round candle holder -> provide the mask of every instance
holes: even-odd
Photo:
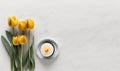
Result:
[[[44,38],[46,39],[43,39],[40,41],[36,50],[36,53],[39,58],[42,62],[45,62],[50,63],[52,60],[53,62],[58,55],[59,53],[59,48],[57,42],[55,40],[48,38]],[[53,50],[51,54],[47,56],[48,55],[43,55],[42,51],[41,50],[41,49],[44,44],[50,44],[51,45]]]

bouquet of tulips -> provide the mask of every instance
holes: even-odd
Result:
[[[11,27],[12,31],[10,32],[11,31],[6,31],[7,40],[4,36],[1,36],[1,38],[3,45],[8,53],[9,57],[10,57],[11,71],[25,71],[26,68],[27,70],[28,71],[34,71],[35,65],[34,52],[33,48],[34,44],[34,36],[31,35],[30,31],[31,33],[31,31],[34,27],[34,20],[32,19],[27,19],[22,21],[18,21],[18,19],[14,16],[10,16],[12,17],[8,17],[8,25]],[[23,50],[26,48],[24,47],[28,47],[28,48],[27,52],[23,53]],[[31,37],[32,36],[32,39],[30,39]],[[20,29],[18,30],[15,29]]]

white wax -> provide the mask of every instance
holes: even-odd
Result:
[[[41,49],[41,53],[44,57],[48,57],[52,55],[54,51],[54,47],[49,43],[46,43],[42,44],[41,48],[40,51]],[[48,51],[46,51],[47,48]]]

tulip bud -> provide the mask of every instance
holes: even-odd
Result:
[[[19,38],[19,42],[22,46],[23,45],[27,43],[27,37],[25,35],[21,35]]]
[[[18,45],[23,45],[27,43],[27,37],[24,35],[17,35],[19,36],[14,36],[13,39],[13,45],[17,46]]]
[[[27,30],[30,30],[34,28],[34,20],[30,19],[27,19]]]
[[[27,21],[21,21],[18,26],[19,30],[23,31],[27,29],[27,25],[26,27],[27,23]]]
[[[8,24],[10,27],[14,27],[19,23],[17,18],[14,16],[10,17],[8,17]]]
[[[17,46],[18,45],[19,45],[18,37],[16,36],[14,37],[13,38],[13,45]]]

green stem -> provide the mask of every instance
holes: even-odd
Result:
[[[14,34],[14,26],[13,28],[13,36]]]
[[[29,55],[28,53],[29,59],[28,63],[29,71],[30,71],[30,29],[28,32],[29,37],[28,40],[28,49]]]
[[[12,62],[12,58],[10,59],[11,65],[11,71],[13,71]]]
[[[21,46],[20,51],[20,71],[24,70],[22,68],[22,56],[23,46]]]
[[[14,71],[14,57],[12,58],[10,58],[11,66],[11,71]],[[13,36],[14,34],[14,26],[13,28]]]
[[[10,61],[11,63],[11,71],[14,71],[14,62],[13,58],[9,59],[12,61]]]
[[[29,54],[29,59],[28,63],[29,71],[30,71],[30,49],[28,50]]]

